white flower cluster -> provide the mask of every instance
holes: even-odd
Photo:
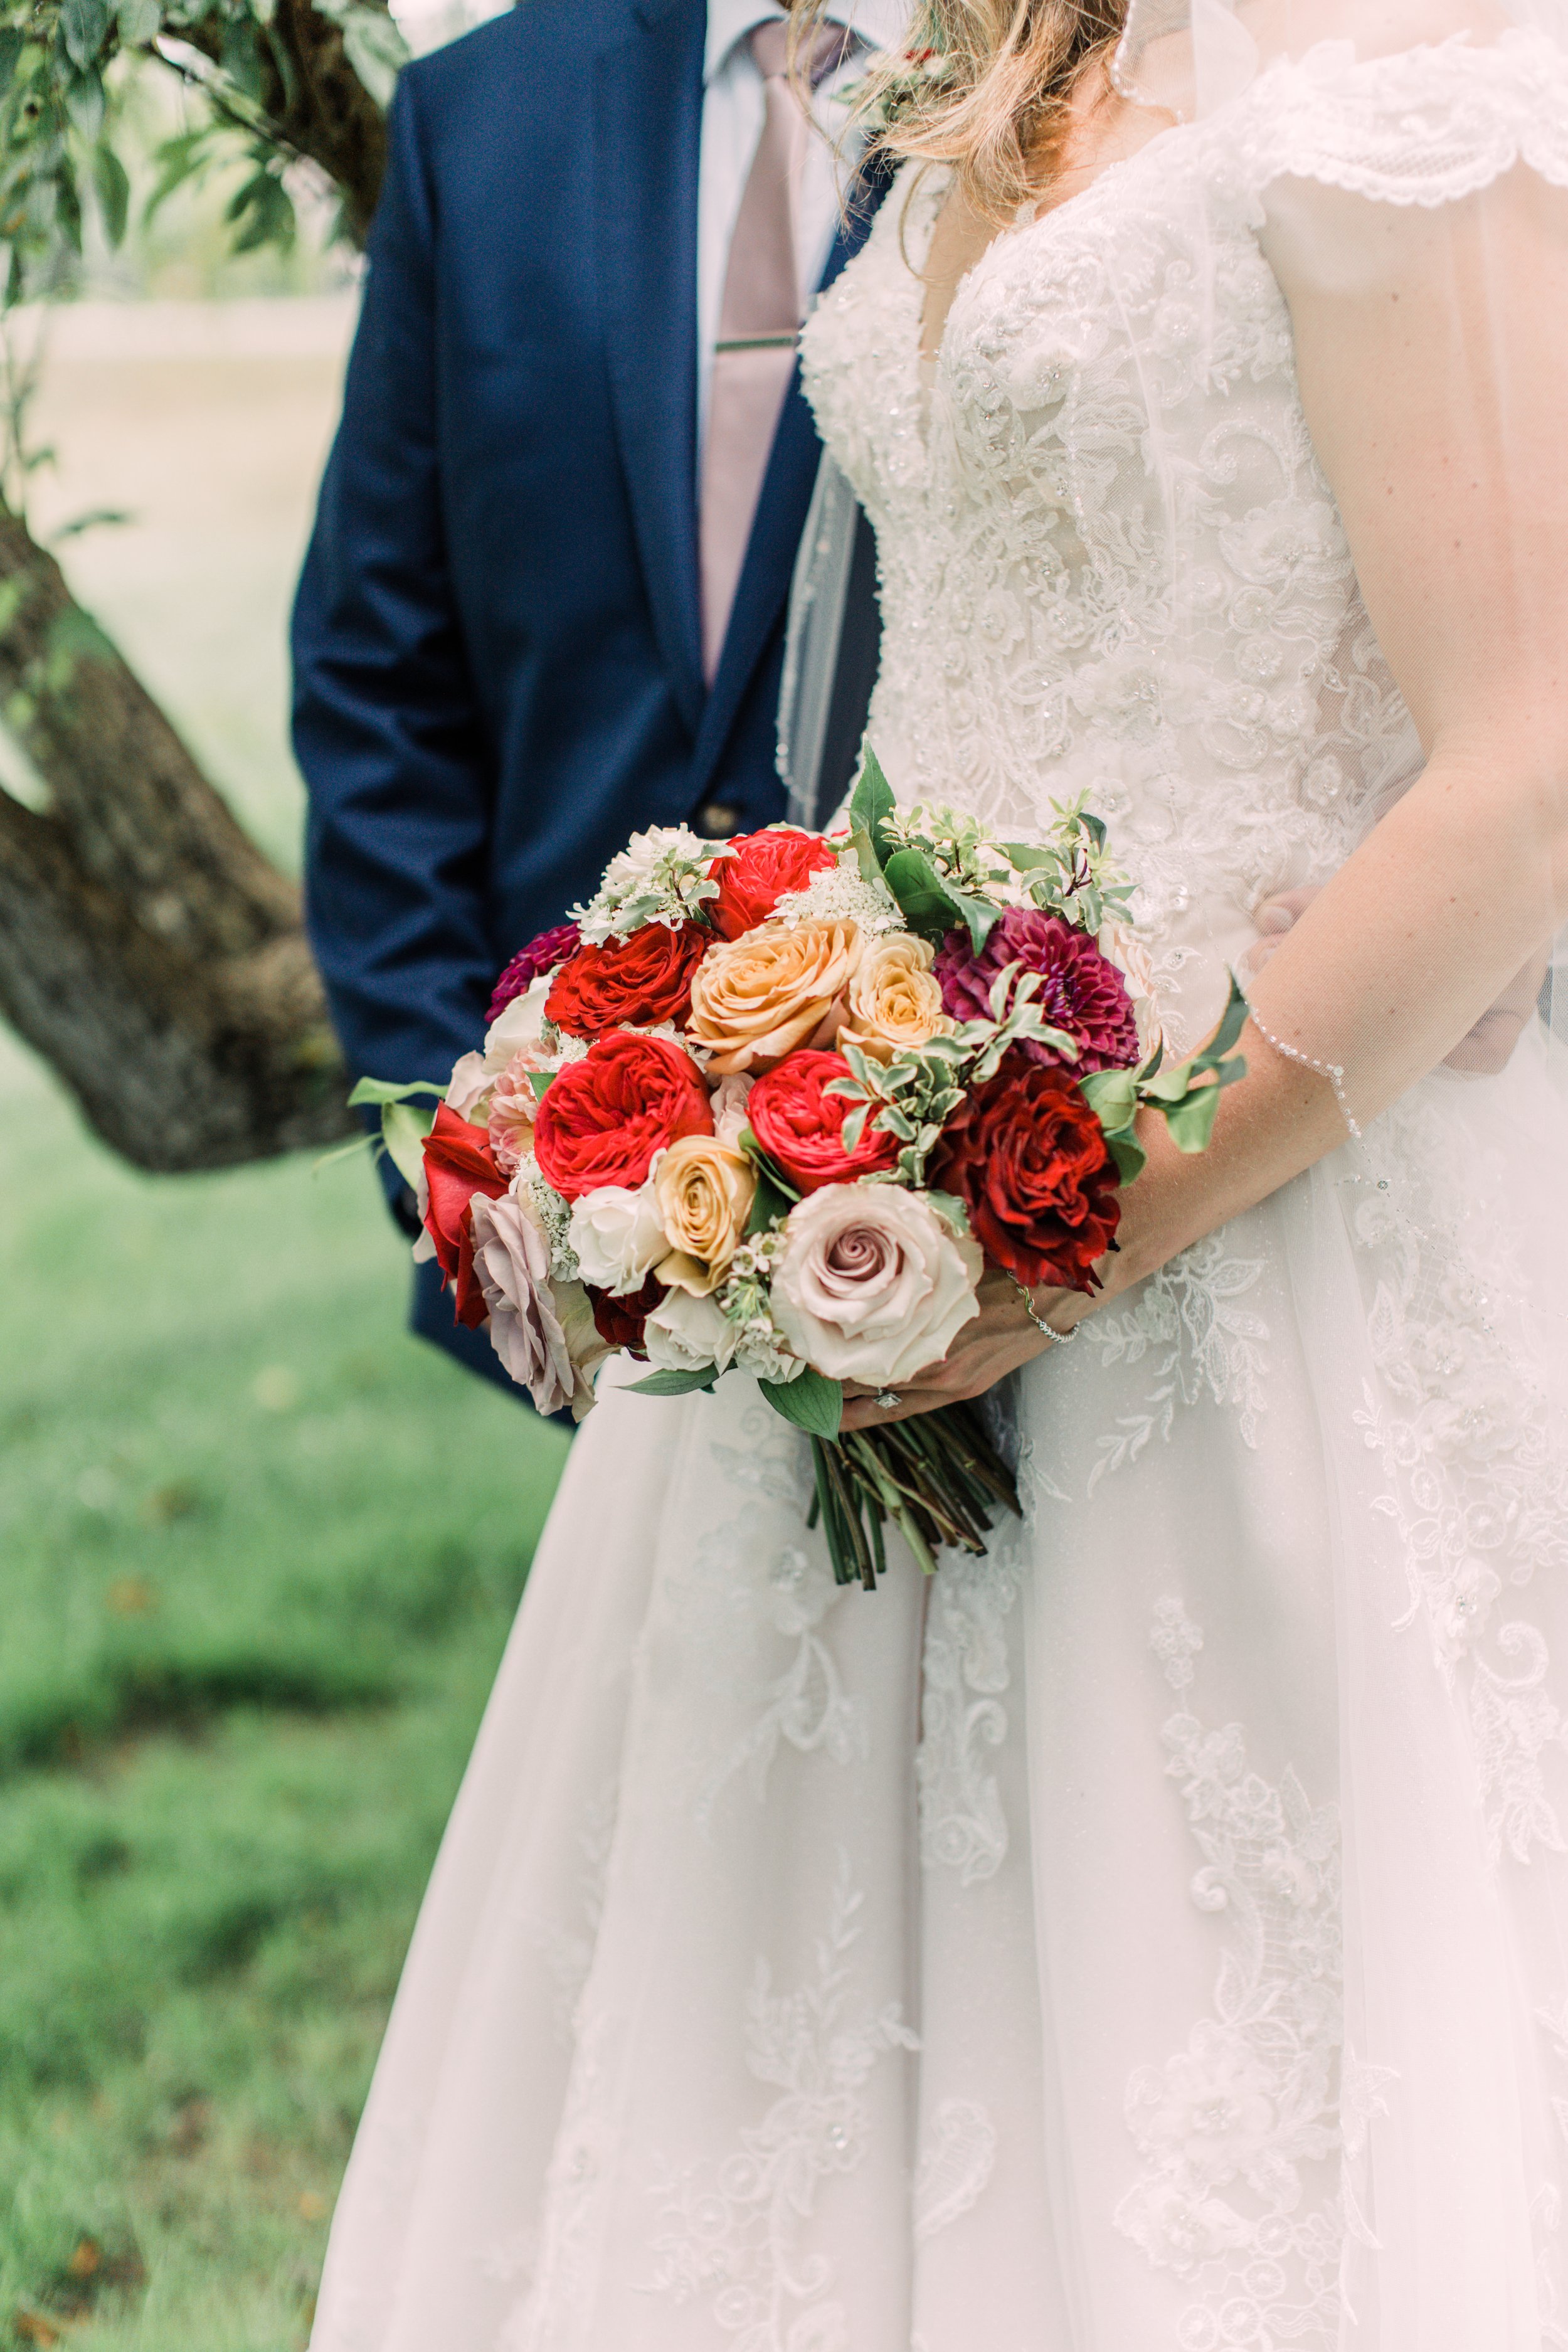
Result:
[[[551,1278],[559,1281],[575,1281],[580,1276],[579,1261],[570,1240],[571,1206],[545,1180],[535,1154],[531,1151],[521,1160],[513,1182],[513,1189],[527,1206],[549,1245]]]
[[[731,1263],[731,1272],[718,1300],[733,1334],[733,1362],[760,1380],[784,1383],[797,1378],[805,1369],[805,1361],[791,1350],[773,1318],[769,1297],[770,1274],[783,1240],[783,1230],[775,1229],[742,1241]]]
[[[808,922],[854,921],[866,938],[905,930],[905,918],[885,883],[867,881],[853,857],[814,875],[805,888],[785,895],[778,902],[770,919],[792,925]]]
[[[654,827],[632,836],[628,848],[611,859],[598,892],[584,905],[571,909],[584,941],[595,945],[626,937],[648,923],[658,923],[673,929],[696,918],[705,901],[718,895],[719,885],[709,877],[708,869],[715,857],[730,854],[725,844],[703,841],[685,824],[674,827]]]

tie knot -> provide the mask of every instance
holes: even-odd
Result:
[[[797,70],[813,87],[841,63],[853,43],[854,36],[838,24],[825,24],[799,47]],[[790,30],[787,22],[775,19],[754,27],[749,38],[752,58],[764,80],[785,79],[789,69]]]

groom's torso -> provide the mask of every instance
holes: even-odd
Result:
[[[783,814],[773,759],[783,610],[818,457],[809,412],[793,391],[782,418],[713,687],[702,681],[697,538],[698,215],[706,6],[688,0],[526,0],[526,5],[409,69],[432,237],[436,431],[447,565],[496,787],[487,883],[497,948],[512,946],[585,892],[634,827],[691,818],[718,803],[746,829]]]

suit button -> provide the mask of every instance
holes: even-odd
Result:
[[[703,838],[724,839],[734,834],[740,823],[740,812],[726,804],[712,802],[698,809],[696,820],[697,830]]]

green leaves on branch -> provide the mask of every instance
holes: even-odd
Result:
[[[1097,1115],[1124,1184],[1134,1181],[1148,1158],[1135,1133],[1138,1110],[1145,1106],[1162,1114],[1173,1141],[1184,1153],[1198,1154],[1209,1145],[1221,1090],[1246,1076],[1246,1060],[1231,1053],[1247,1017],[1247,1002],[1233,976],[1226,1008],[1215,1034],[1201,1051],[1166,1072],[1162,1067],[1162,1050],[1139,1068],[1089,1073],[1079,1081],[1080,1090]]]
[[[226,209],[237,251],[292,242],[297,223],[284,175],[300,155],[289,129],[301,100],[300,60],[283,42],[273,21],[273,0],[0,0],[0,228],[12,256],[6,300],[56,290],[82,250],[83,209],[89,192],[109,245],[120,245],[130,225],[132,190],[120,142],[124,78],[113,69],[126,58],[177,77],[206,104],[203,119],[162,145],[147,207],[149,216],[178,187],[215,165],[249,164]],[[338,27],[347,64],[375,107],[385,110],[408,50],[390,12],[371,0],[312,0],[318,15]]]

